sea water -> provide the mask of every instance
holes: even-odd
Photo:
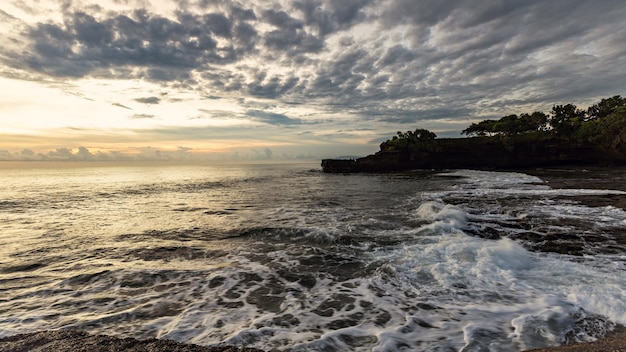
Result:
[[[614,207],[587,207],[566,196],[621,193],[610,190],[551,189],[542,180],[525,174],[469,171],[337,175],[322,173],[316,163],[289,164],[211,165],[28,165],[3,167],[0,171],[0,337],[48,329],[76,329],[122,337],[161,338],[210,346],[233,345],[280,351],[515,351],[600,338],[626,321],[626,248],[611,242],[611,235],[626,229],[626,212]],[[541,251],[541,235],[590,234],[605,240],[587,243],[580,256]],[[520,233],[532,232],[539,240],[529,244]],[[499,236],[486,240],[482,234],[496,231]]]

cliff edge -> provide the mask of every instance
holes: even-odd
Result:
[[[626,165],[626,150],[603,148],[597,145],[577,143],[561,138],[543,138],[536,140],[528,140],[520,137],[482,137],[432,140],[427,147],[390,150],[383,149],[375,154],[353,160],[324,159],[321,164],[323,172],[330,173],[377,172],[390,172],[417,169],[462,169],[507,170],[549,167],[574,166],[603,166]]]

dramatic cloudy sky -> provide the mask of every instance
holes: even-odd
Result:
[[[604,97],[626,93],[626,7],[623,0],[347,0],[153,0],[3,0],[0,5],[0,159],[213,158],[282,158],[362,155],[377,152],[379,143],[399,130],[428,128],[442,137],[455,136],[472,122],[513,113],[549,110],[553,104],[570,102],[584,107]]]

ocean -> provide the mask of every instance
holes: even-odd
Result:
[[[520,173],[461,170],[441,172],[420,171],[390,174],[323,174],[317,162],[287,164],[158,165],[58,164],[13,166],[0,168],[0,337],[49,329],[75,329],[121,337],[168,339],[208,346],[236,345],[278,351],[516,351],[600,338],[626,322],[626,246],[612,239],[626,229],[626,211],[612,206],[585,206],[573,196],[624,194],[614,190],[552,189],[540,178]],[[554,247],[560,240],[583,235],[586,241],[573,243],[575,251]]]

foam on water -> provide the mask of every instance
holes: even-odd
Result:
[[[462,184],[457,185],[448,190],[437,192],[432,192],[426,195],[432,197],[440,197],[450,195],[461,195],[469,197],[501,197],[509,195],[524,196],[568,196],[591,195],[611,195],[626,194],[624,191],[612,190],[586,189],[552,189],[543,181],[537,177],[520,173],[506,172],[493,172],[469,170],[458,170],[439,174],[443,177],[447,176],[462,177]]]
[[[398,256],[394,269],[416,285],[430,277],[445,289],[456,290],[456,294],[468,289],[473,300],[482,295],[493,312],[506,313],[514,330],[515,343],[524,349],[554,344],[567,339],[589,340],[591,336],[614,326],[609,321],[626,324],[626,277],[622,260],[617,262],[603,259],[610,256],[587,257],[583,263],[571,256],[532,254],[512,240],[505,238],[498,241],[489,241],[463,236],[463,230],[483,224],[518,222],[528,217],[549,216],[556,220],[571,219],[592,223],[598,229],[623,226],[626,221],[626,214],[623,210],[610,207],[588,207],[577,204],[564,204],[551,200],[556,196],[621,194],[625,192],[606,190],[553,190],[537,184],[541,180],[524,174],[457,171],[449,175],[463,176],[470,187],[463,185],[444,191],[422,193],[419,198],[427,200],[416,211],[419,218],[431,222],[420,229],[440,231],[449,235],[420,241],[411,247],[404,248]],[[521,202],[523,208],[515,206],[515,201],[503,206],[501,199],[512,197],[540,197],[545,200],[531,203]],[[471,340],[480,324],[474,322],[470,328],[465,328],[465,341]],[[516,227],[500,228],[511,233],[526,231]],[[453,206],[445,203],[444,199],[451,199],[461,204]],[[568,232],[574,229],[566,226],[560,229]],[[489,297],[498,297],[494,302],[489,302]],[[527,304],[517,303],[526,300]],[[455,309],[448,305],[446,309]]]
[[[462,328],[467,347],[490,340],[492,350],[511,350],[515,347],[528,349],[562,342],[570,334],[578,329],[576,338],[583,341],[612,328],[611,324],[595,315],[602,315],[615,322],[624,324],[626,303],[624,299],[626,280],[622,275],[600,268],[569,261],[565,261],[561,258],[540,256],[529,252],[511,240],[488,241],[461,235],[447,235],[434,243],[420,242],[395,253],[393,258],[386,254],[386,259],[391,261],[396,276],[416,289],[421,297],[431,297],[435,305],[445,310],[447,316],[453,312],[462,315],[461,322],[453,329]],[[579,325],[586,318],[600,322],[587,330]],[[443,315],[434,321],[447,321]],[[457,324],[448,321],[448,326]]]

